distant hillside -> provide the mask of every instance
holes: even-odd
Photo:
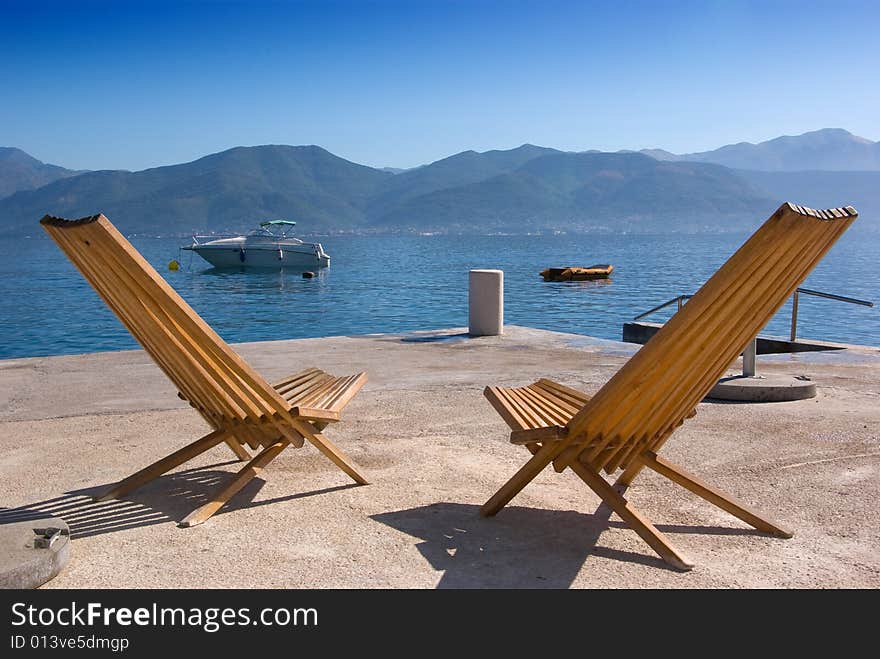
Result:
[[[855,226],[874,231],[880,230],[880,171],[855,172],[815,171],[793,172],[771,172],[738,170],[736,173],[759,190],[777,201],[794,200],[800,204],[820,208],[852,205],[860,212],[860,218]]]
[[[59,179],[75,175],[79,172],[54,165],[43,163],[20,149],[9,147],[0,147],[0,198],[8,196],[18,191],[35,189]]]
[[[386,226],[415,226],[434,229],[448,227],[466,230],[479,226],[481,230],[522,231],[541,229],[578,230],[602,228],[653,231],[674,230],[731,229],[754,225],[755,218],[772,210],[772,201],[729,170],[716,165],[696,163],[664,163],[640,154],[580,153],[556,152],[530,160],[515,170],[476,183],[432,192],[408,199],[374,222]]]
[[[642,153],[663,160],[678,160],[714,163],[737,169],[772,171],[792,171],[815,170],[838,171],[880,171],[880,143],[856,136],[843,129],[828,128],[793,136],[784,136],[756,144],[745,142],[724,146],[718,149],[705,152],[677,155],[661,149],[644,149]]]
[[[133,172],[99,171],[57,181],[37,190],[20,192],[0,201],[0,231],[8,233],[32,230],[41,216],[47,213],[73,218],[102,211],[126,232],[181,233],[253,228],[259,220],[278,217],[296,219],[304,231],[363,226],[366,220],[364,209],[382,182],[395,175],[344,160],[317,146],[260,146],[235,148],[188,163]]]
[[[658,160],[669,161],[677,161],[685,159],[684,155],[683,157],[662,149],[643,149],[638,152],[649,156]]]
[[[486,180],[499,174],[512,171],[534,158],[551,153],[561,153],[553,149],[526,144],[514,149],[504,151],[496,150],[480,153],[471,150],[457,154],[424,166],[402,172],[385,182],[377,196],[370,202],[369,213],[372,218],[384,217],[411,199],[434,192]]]

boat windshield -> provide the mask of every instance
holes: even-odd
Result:
[[[296,224],[296,222],[278,219],[266,221],[260,223],[259,228],[252,231],[247,235],[251,236],[258,236],[276,238],[286,238]]]
[[[203,242],[233,239],[239,239],[243,237],[249,239],[263,239],[267,241],[283,241],[290,244],[302,244],[303,241],[289,234],[291,233],[297,222],[283,220],[268,220],[260,223],[259,227],[250,231],[245,237],[240,234],[230,234],[193,235],[193,245],[205,244]]]

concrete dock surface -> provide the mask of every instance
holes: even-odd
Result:
[[[600,501],[574,474],[545,471],[493,519],[480,518],[479,506],[529,458],[525,448],[508,443],[508,428],[481,394],[486,384],[523,385],[544,376],[593,394],[640,346],[507,325],[504,336],[471,338],[459,330],[237,344],[234,348],[270,381],[312,365],[338,375],[367,370],[370,380],[326,434],[362,468],[372,484],[358,487],[312,446],[287,450],[207,523],[188,529],[176,525],[241,466],[224,444],[116,502],[93,503],[91,495],[201,436],[208,430],[197,413],[176,397],[176,390],[142,350],[0,361],[0,524],[55,514],[71,527],[71,560],[45,588],[872,588],[880,587],[880,349],[758,357],[758,372],[807,375],[817,383],[817,398],[784,403],[736,404],[705,401],[665,446],[661,454],[794,531],[791,540],[768,537],[647,469],[626,495],[696,566],[690,573],[671,570],[618,517],[596,512]]]

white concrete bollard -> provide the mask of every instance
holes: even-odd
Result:
[[[503,270],[477,269],[469,271],[469,335],[474,336],[491,336],[503,334]]]

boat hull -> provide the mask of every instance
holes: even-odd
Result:
[[[214,247],[206,245],[202,246],[193,246],[189,248],[214,267],[221,268],[245,267],[252,268],[293,268],[305,270],[330,267],[330,257],[324,254],[316,254],[314,250],[304,251],[298,251],[294,249],[275,249]]]

